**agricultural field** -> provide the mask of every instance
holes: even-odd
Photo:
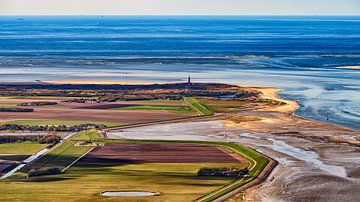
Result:
[[[36,152],[39,151],[49,145],[47,144],[42,144],[30,142],[21,142],[17,143],[12,143],[0,144],[0,176],[7,171],[17,165],[20,161],[24,160],[31,155]]]
[[[141,141],[101,139],[103,138],[94,130],[81,133],[58,146],[34,163],[27,166],[14,176],[0,182],[0,186],[4,187],[0,192],[4,200],[22,200],[41,201],[45,200],[56,201],[77,201],[81,200],[104,201],[156,201],[190,201],[198,199],[223,189],[237,181],[235,177],[205,177],[197,176],[198,169],[206,167],[213,168],[229,167],[241,169],[254,166],[254,162],[247,157],[253,155],[250,150],[240,148],[244,155],[232,149],[233,144],[220,143],[168,141]],[[148,197],[135,197],[130,199],[126,197],[105,197],[100,195],[101,192],[116,190],[141,190],[159,192],[160,196]],[[57,167],[62,170],[73,162],[77,162],[62,174],[25,178],[27,172],[34,167],[42,169]],[[79,146],[79,142],[92,142],[96,145]],[[259,165],[263,165],[260,161]]]
[[[124,140],[107,139],[106,131],[111,130],[112,126],[121,131],[121,126],[128,127],[135,127],[142,124],[155,124],[167,121],[179,121],[206,118],[221,117],[235,122],[250,121],[256,121],[257,119],[233,114],[249,103],[244,101],[224,99],[220,96],[231,94],[235,96],[242,89],[232,86],[224,86],[216,84],[183,86],[183,84],[174,84],[173,89],[155,89],[159,86],[144,86],[140,93],[136,91],[119,90],[118,94],[111,91],[46,90],[30,91],[18,88],[26,94],[65,94],[65,97],[57,96],[40,96],[0,97],[0,103],[11,103],[10,107],[32,108],[34,112],[0,112],[0,126],[13,125],[22,125],[31,130],[44,126],[58,126],[59,129],[84,124],[94,124],[103,125],[108,128],[81,129],[76,135],[62,141],[34,162],[28,163],[12,176],[0,181],[2,199],[9,201],[45,201],[129,201],[129,198],[100,196],[101,192],[124,190],[140,190],[159,193],[158,197],[134,197],[132,201],[211,201],[257,178],[261,172],[269,162],[267,158],[252,150],[233,143],[184,141]],[[221,175],[226,171],[246,173]],[[86,97],[69,97],[74,94]],[[257,94],[248,94],[251,99]],[[139,88],[135,86],[126,86],[126,88]],[[199,171],[204,171],[205,175],[200,175]],[[194,88],[193,93],[187,88]],[[208,91],[209,86],[214,89]],[[35,152],[42,149],[38,148]]]
[[[109,127],[120,126],[130,124],[180,118],[194,115],[195,114],[192,108],[188,106],[181,100],[159,100],[137,101],[123,101],[107,103],[85,103],[63,102],[71,98],[61,97],[35,97],[0,97],[0,106],[15,107],[22,103],[41,102],[55,102],[59,104],[54,105],[23,107],[20,108],[30,108],[35,110],[32,112],[0,112],[0,124],[36,125],[67,125],[67,126],[83,124],[100,124]]]

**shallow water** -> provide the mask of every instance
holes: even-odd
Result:
[[[307,151],[290,145],[281,140],[277,140],[269,138],[273,143],[272,148],[274,150],[288,155],[300,160],[302,160],[313,165],[318,168],[328,173],[339,177],[346,178],[347,176],[346,169],[342,166],[331,165],[326,163],[319,159],[319,155],[316,153],[312,151]]]
[[[194,82],[223,82],[230,83],[274,86],[284,89],[281,95],[299,102],[301,107],[296,113],[300,116],[339,124],[360,130],[360,70],[339,69],[338,66],[353,66],[360,65],[360,16],[338,17],[255,17],[216,17],[142,16],[122,17],[116,16],[50,17],[21,16],[25,20],[18,21],[16,16],[0,16],[0,82],[47,80],[141,80],[158,82],[175,81],[186,81],[187,75],[191,75]]]
[[[119,197],[123,196],[128,197],[139,197],[150,196],[154,196],[158,195],[158,193],[143,191],[113,191],[109,192],[104,192],[100,194],[103,196],[110,196]]]

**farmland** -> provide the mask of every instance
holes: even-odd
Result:
[[[232,167],[243,168],[249,166],[249,162],[241,156],[235,158],[227,148],[220,149],[221,145],[214,144],[185,142],[170,142],[102,140],[95,132],[90,131],[82,133],[59,146],[30,166],[41,168],[57,167],[63,168],[88,151],[92,147],[85,147],[74,146],[79,140],[94,140],[98,142],[106,142],[105,146],[97,147],[64,173],[59,175],[23,178],[29,167],[2,183],[7,183],[6,188],[1,189],[0,193],[5,200],[26,200],[40,201],[45,199],[53,201],[65,200],[70,201],[82,200],[111,201],[122,201],[122,198],[102,198],[99,193],[105,191],[134,189],[161,192],[160,196],[145,199],[149,201],[167,200],[178,201],[185,201],[194,200],[232,182],[235,178],[215,177],[197,177],[196,172],[203,167]],[[22,189],[21,194],[13,195],[18,189]],[[51,191],[58,187],[63,187],[55,192]],[[135,197],[135,200],[145,200],[141,197]],[[76,183],[76,187],[70,186]],[[37,190],[35,195],[33,190]]]
[[[235,122],[254,121],[259,119],[228,114],[239,111],[244,106],[249,107],[253,106],[252,100],[257,99],[258,93],[245,91],[241,87],[219,84],[180,84],[137,86],[115,86],[109,91],[110,86],[89,86],[51,86],[45,85],[35,86],[36,90],[29,90],[27,86],[17,86],[16,94],[9,90],[0,93],[8,96],[0,97],[0,103],[17,103],[9,106],[22,106],[33,111],[28,113],[16,112],[1,112],[0,124],[32,126],[74,126],[82,124],[98,124],[106,127],[97,127],[90,130],[79,132],[73,137],[63,140],[34,162],[28,163],[19,171],[10,177],[0,182],[7,185],[0,193],[5,200],[56,201],[91,201],[129,201],[125,198],[101,197],[100,193],[105,191],[128,190],[140,190],[158,192],[160,196],[144,198],[135,196],[134,201],[190,201],[195,200],[210,201],[226,194],[257,178],[269,162],[267,158],[253,150],[231,143],[220,142],[129,140],[108,139],[107,131],[116,130],[126,127],[138,127],[142,124],[160,124],[165,121],[178,122],[217,117]],[[248,174],[241,176],[198,176],[198,170],[248,170]],[[28,173],[42,173],[43,176],[33,176]],[[58,173],[46,172],[52,169],[58,169]],[[220,98],[225,95],[230,95],[235,98]],[[25,96],[8,97],[19,93]],[[53,90],[57,87],[67,88],[62,90]],[[63,130],[67,127],[58,127]]]

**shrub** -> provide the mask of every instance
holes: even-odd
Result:
[[[203,176],[222,177],[232,177],[241,178],[248,174],[249,172],[247,168],[244,169],[234,168],[225,167],[221,168],[214,168],[202,167],[204,168],[200,168],[197,173],[198,176]]]
[[[43,101],[39,102],[27,102],[18,104],[18,106],[44,106],[51,105],[55,105],[59,104],[56,102],[52,102]]]
[[[29,108],[25,108],[9,107],[0,107],[0,112],[33,112],[34,110]]]
[[[33,169],[29,171],[28,176],[29,177],[39,176],[50,175],[56,175],[61,173],[61,170],[58,168],[49,168],[47,169]]]

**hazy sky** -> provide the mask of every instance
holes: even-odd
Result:
[[[360,15],[360,0],[0,0],[0,15],[56,15],[60,14],[65,15],[158,15],[249,15]]]

